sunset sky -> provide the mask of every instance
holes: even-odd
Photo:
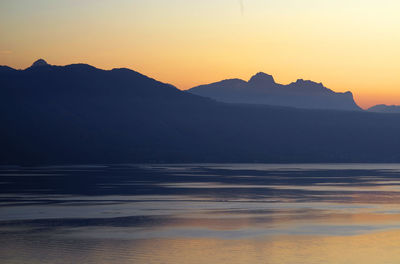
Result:
[[[197,85],[236,77],[248,80],[255,73],[261,71],[272,74],[277,82],[287,84],[299,78],[322,82],[328,87],[336,91],[352,91],[358,104],[365,108],[379,103],[400,104],[400,1],[395,0],[200,0],[15,0],[0,0],[0,64],[25,69],[36,59],[43,58],[52,64],[61,65],[82,62],[106,69],[118,67],[127,67],[164,82],[170,83],[181,89],[187,89]]]

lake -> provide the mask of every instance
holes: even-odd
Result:
[[[128,165],[92,165],[37,167],[0,167],[0,259],[3,264],[19,263],[40,264],[93,263],[99,264],[118,263],[152,264],[157,263],[198,263],[233,264],[237,263],[300,264],[400,263],[400,164],[200,164]]]

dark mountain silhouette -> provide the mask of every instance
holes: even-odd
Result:
[[[234,103],[261,104],[293,107],[311,109],[326,109],[349,110],[361,110],[354,101],[353,96],[351,92],[340,93],[336,93],[322,85],[322,83],[317,83],[300,79],[288,85],[284,85],[276,83],[271,75],[260,72],[253,76],[248,82],[238,79],[232,79],[206,85],[202,85],[188,90],[190,93],[211,98],[221,102]]]
[[[50,66],[45,60],[41,59],[40,59],[36,61],[32,64],[31,68],[35,67]]]
[[[345,162],[400,162],[400,115],[387,115],[357,111],[314,110],[259,105],[231,104],[222,103],[181,91],[171,85],[159,82],[134,71],[126,69],[101,70],[86,64],[55,66],[37,62],[25,71],[2,67],[0,71],[0,164],[37,164],[133,163],[138,162]],[[267,80],[267,78],[254,78],[255,82]]]
[[[10,67],[6,66],[0,66],[0,73],[9,73],[15,71],[16,71],[16,70]]]
[[[381,104],[372,107],[368,109],[369,112],[386,113],[400,113],[400,106],[394,105],[387,105]]]

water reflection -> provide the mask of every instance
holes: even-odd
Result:
[[[286,165],[240,164],[230,165],[208,164],[166,165],[75,166],[68,167],[0,168],[0,241],[4,246],[0,250],[1,263],[245,263],[399,263],[400,253],[395,245],[400,243],[400,183],[399,179],[400,165],[370,164],[335,165],[329,164]]]

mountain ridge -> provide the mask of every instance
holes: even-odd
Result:
[[[279,106],[222,103],[183,91],[129,69],[102,70],[86,64],[75,64],[64,66],[44,66],[26,70],[11,70],[0,71],[0,123],[3,127],[0,131],[0,165],[100,164],[129,163],[228,162],[263,162],[267,163],[298,162],[400,162],[400,139],[400,115],[391,115],[358,111],[350,111],[303,109]],[[240,87],[242,80],[232,80],[227,83],[237,83]],[[266,82],[271,82],[271,77],[262,76]]]
[[[398,105],[393,105],[379,104],[374,106],[373,106],[366,110],[370,112],[383,113],[400,113],[400,106]]]
[[[312,81],[300,79],[287,85],[276,83],[272,75],[260,72],[250,78],[247,82],[240,79],[229,79],[209,84],[197,86],[187,90],[189,92],[194,94],[211,98],[221,102],[232,103],[261,104],[283,106],[313,109],[327,109],[346,110],[359,111],[363,110],[354,102],[353,94],[349,91],[343,93],[339,93],[327,88],[321,83],[317,83]]]

